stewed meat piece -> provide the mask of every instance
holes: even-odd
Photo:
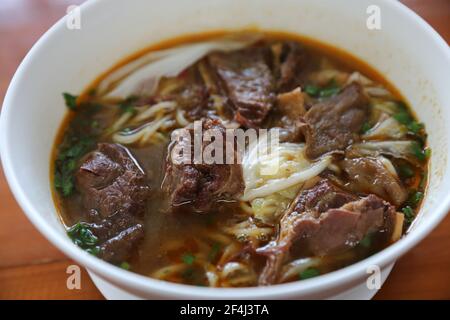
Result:
[[[226,141],[226,130],[220,120],[204,119],[202,122],[202,136],[196,137],[193,124],[187,127],[179,130],[172,134],[172,143],[170,144],[166,163],[166,170],[163,184],[163,188],[169,196],[171,206],[174,208],[180,207],[189,208],[198,213],[205,213],[212,209],[218,202],[235,200],[240,196],[244,189],[244,185],[241,165],[235,162],[231,164],[226,163],[227,152],[232,152],[234,159],[237,159],[237,153],[235,145],[232,141],[230,146]],[[200,161],[196,161],[194,154],[194,143],[199,137],[203,148],[209,144],[205,140],[203,136],[209,132],[222,137],[223,143],[219,145],[222,150],[222,160],[217,158],[208,160],[202,157]],[[183,155],[183,151],[187,153]]]
[[[279,52],[275,58],[278,58],[275,64],[276,85],[279,92],[284,92],[293,90],[296,86],[303,85],[305,73],[308,67],[308,54],[300,44],[292,41],[287,41],[279,44]]]
[[[369,102],[362,88],[359,84],[351,84],[344,89],[339,95],[318,103],[314,105],[309,109],[304,118],[305,125],[301,127],[306,139],[306,155],[311,158],[316,158],[328,152],[344,150],[348,146],[354,142],[359,140],[359,136],[362,126],[368,117],[369,109]]]
[[[95,236],[99,238],[100,257],[108,261],[116,263],[123,262],[131,254],[131,250],[143,236],[143,225],[142,221],[148,196],[150,192],[144,172],[128,150],[121,145],[108,143],[99,143],[97,149],[85,156],[76,174],[76,186],[81,194],[83,206],[87,213],[88,224]]]
[[[372,157],[364,157],[359,158],[346,158],[339,163],[348,177],[349,183],[346,185],[355,192],[370,194],[375,194],[397,206],[400,206],[407,198],[408,194],[399,179],[394,174],[389,171],[380,159]]]
[[[302,241],[312,255],[321,256],[342,251],[356,246],[365,235],[377,231],[392,232],[395,215],[395,208],[388,203],[373,194],[361,199],[336,187],[327,180],[322,180],[313,188],[300,192],[290,207],[284,214],[281,220],[279,233],[277,239],[266,246],[257,250],[257,252],[267,257],[266,265],[260,277],[259,284],[266,285],[277,283],[281,267],[295,242]]]
[[[242,125],[246,127],[259,127],[273,106],[275,95],[275,81],[267,61],[268,52],[267,48],[257,48],[249,48],[228,53],[217,53],[209,55],[209,63],[217,74],[227,95],[231,101],[235,116],[235,120]]]

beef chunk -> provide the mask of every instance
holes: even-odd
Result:
[[[307,53],[301,45],[296,42],[289,41],[280,44],[281,46],[278,59],[278,63],[275,65],[276,83],[279,92],[284,92],[293,90],[298,85],[302,84],[302,77],[306,70],[308,58]]]
[[[274,111],[271,115],[270,127],[276,127],[280,128],[280,140],[283,142],[299,142],[302,137],[301,129],[302,123],[301,119],[306,112],[303,93],[299,87],[291,91],[277,95]]]
[[[306,139],[306,153],[309,158],[316,158],[328,152],[342,150],[355,141],[359,141],[359,135],[362,126],[368,115],[368,100],[363,91],[362,87],[357,84],[352,84],[348,86],[338,95],[325,101],[320,102],[314,105],[309,109],[304,118],[305,124],[302,129]]]
[[[176,131],[172,136],[172,142],[170,146],[166,162],[166,170],[162,188],[166,191],[169,196],[172,208],[182,207],[189,208],[198,213],[205,213],[215,206],[217,201],[226,201],[235,200],[243,192],[244,186],[242,174],[242,169],[240,164],[210,163],[209,164],[204,161],[200,163],[195,163],[194,154],[194,128],[190,124],[184,131],[191,139],[186,139],[180,138],[181,131]],[[202,134],[204,135],[209,129],[214,130],[215,133],[222,136],[223,142],[223,155],[225,158],[227,150],[232,150],[236,159],[236,152],[235,145],[229,146],[225,145],[225,137],[226,133],[225,128],[219,120],[214,119],[206,119],[202,121]],[[178,151],[187,150],[191,152],[187,158],[183,154],[181,158],[175,159],[173,152],[176,148]],[[201,136],[203,143],[203,147],[209,144]]]
[[[340,162],[340,165],[348,176],[349,182],[348,187],[357,192],[362,192],[368,194],[375,194],[397,206],[401,205],[406,199],[408,195],[405,189],[398,178],[388,171],[384,164],[379,159],[370,157],[365,157],[363,158],[357,158],[349,159],[347,158]]]
[[[277,283],[280,270],[291,248],[296,241],[302,241],[312,255],[322,256],[339,252],[356,246],[365,235],[375,231],[392,232],[392,227],[395,215],[395,208],[388,203],[374,195],[359,199],[333,185],[327,180],[323,180],[315,186],[300,193],[283,216],[280,223],[280,229],[277,239],[257,251],[267,257],[267,261],[259,281],[262,286]]]
[[[84,208],[88,212],[89,224],[94,233],[99,239],[99,245],[101,249],[100,257],[108,261],[116,263],[125,261],[132,249],[143,236],[143,229],[142,220],[145,208],[146,200],[149,195],[149,189],[144,172],[126,148],[116,144],[100,143],[97,148],[86,156],[76,174],[76,185],[81,194]]]
[[[222,83],[224,89],[231,101],[235,114],[235,120],[242,125],[246,127],[258,127],[263,121],[272,107],[275,98],[274,91],[274,79],[271,71],[266,61],[266,48],[258,48],[245,49],[228,53],[217,53],[209,55],[209,63],[216,72]]]

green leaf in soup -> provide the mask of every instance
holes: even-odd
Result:
[[[320,271],[318,269],[314,268],[307,268],[307,269],[301,272],[300,271],[299,277],[302,281],[303,280],[315,277],[320,275]]]
[[[182,261],[186,264],[188,265],[192,265],[193,264],[195,260],[195,256],[193,254],[189,253],[185,253],[182,257]]]
[[[332,97],[332,96],[336,95],[340,92],[340,88],[338,87],[329,87],[331,88],[326,88],[321,90],[319,94],[319,97],[324,98]]]
[[[129,263],[125,262],[123,262],[118,266],[121,268],[125,270],[130,270],[131,267]]]
[[[413,208],[417,207],[419,203],[420,203],[424,196],[424,193],[420,191],[413,190],[410,195],[407,201],[408,205],[412,207]]]
[[[306,85],[304,89],[305,92],[309,95],[314,97],[318,95],[320,91],[320,88],[316,86],[312,85]]]
[[[411,223],[414,219],[415,215],[413,209],[409,206],[407,206],[403,208],[402,211],[405,217],[405,219],[407,223]]]
[[[78,96],[73,95],[69,93],[65,92],[63,95],[65,102],[66,106],[71,110],[75,110],[77,106],[77,100]]]
[[[74,243],[83,249],[88,250],[92,253],[96,251],[96,244],[98,243],[98,239],[90,229],[88,225],[82,222],[78,222],[78,223],[74,225],[67,230],[67,233]]]
[[[365,124],[364,122],[361,128],[361,133],[364,134],[368,132],[372,127],[369,122],[365,122]]]
[[[417,142],[413,142],[411,145],[411,151],[416,158],[421,161],[425,161],[430,154],[430,151],[426,151],[430,149],[423,149],[419,143]]]

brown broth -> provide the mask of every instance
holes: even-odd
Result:
[[[145,238],[129,262],[132,271],[149,276],[158,269],[171,264],[178,265],[186,263],[191,265],[182,272],[163,279],[170,281],[198,285],[206,285],[206,278],[198,269],[197,262],[189,264],[189,255],[201,256],[210,264],[218,263],[218,258],[226,246],[232,243],[241,249],[245,248],[245,239],[235,239],[230,236],[222,238],[216,235],[223,235],[223,228],[233,218],[247,215],[237,203],[219,204],[216,212],[205,215],[196,215],[186,212],[179,212],[175,215],[167,214],[168,202],[160,187],[163,176],[163,165],[167,143],[160,143],[143,147],[133,146],[129,148],[146,172],[151,185],[152,195],[148,202],[145,218]],[[268,40],[291,40],[301,42],[312,54],[330,59],[340,71],[358,71],[384,86],[400,101],[406,101],[395,87],[382,75],[363,61],[342,50],[309,38],[281,32],[264,32]],[[96,87],[104,77],[121,66],[148,52],[186,43],[204,40],[226,34],[225,30],[214,32],[184,36],[159,43],[143,50],[125,59],[103,74],[90,85],[78,98],[78,103],[89,103],[91,99],[89,92]],[[326,262],[319,268],[321,273],[330,272],[365,258],[389,245],[389,239],[382,235],[376,235],[369,245],[360,245],[345,254],[326,257]],[[84,219],[80,197],[77,192],[66,198],[62,197],[53,187],[54,200],[65,226],[69,227]],[[50,183],[54,183],[54,164],[59,152],[58,148],[68,133],[68,128],[78,118],[90,118],[89,111],[84,110],[76,112],[68,112],[58,132],[52,154]],[[412,176],[402,180],[410,189],[419,189],[419,183],[425,181],[427,164],[425,162],[421,168],[414,168]],[[238,260],[251,266],[258,273],[263,267],[264,259],[245,254]],[[305,257],[309,255],[299,246],[290,254],[297,258]],[[100,125],[111,123],[116,115],[112,114],[100,119]],[[111,142],[111,137],[97,139],[96,142]],[[263,239],[260,244],[267,243],[269,239]],[[219,283],[219,286],[227,286],[227,283]],[[396,162],[395,165],[403,165]]]

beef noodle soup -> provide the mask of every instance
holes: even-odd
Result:
[[[315,277],[349,265],[376,253],[401,238],[415,218],[425,192],[429,156],[424,125],[415,118],[404,100],[384,78],[361,61],[341,51],[313,41],[285,34],[249,32],[251,33],[215,34],[177,39],[137,54],[104,74],[79,96],[64,93],[65,102],[70,111],[56,140],[52,166],[52,178],[57,206],[69,236],[76,245],[99,258],[125,269],[157,279],[200,286],[231,287],[270,285]],[[191,161],[196,145],[206,152],[209,142],[218,142],[222,137],[224,141],[211,155],[225,154],[235,156],[235,162],[178,161],[174,152],[178,147]],[[256,140],[239,142],[236,133],[255,132]],[[265,137],[276,133],[277,144],[262,143]],[[215,133],[214,139],[205,137],[210,131]]]

